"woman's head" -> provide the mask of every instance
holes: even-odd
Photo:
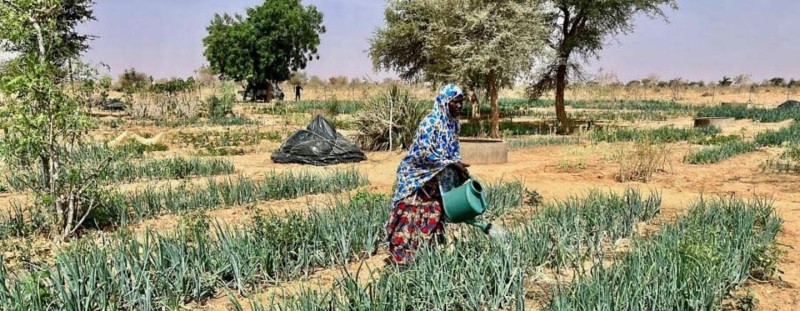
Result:
[[[456,85],[452,84],[448,84],[439,89],[439,93],[436,99],[436,104],[438,109],[442,110],[442,113],[446,111],[448,116],[455,118],[459,115],[463,105],[464,97],[463,91]]]

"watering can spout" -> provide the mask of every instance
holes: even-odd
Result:
[[[492,227],[492,225],[493,224],[480,221],[473,219],[471,219],[466,221],[466,223],[479,228],[486,234],[490,234],[489,233]]]

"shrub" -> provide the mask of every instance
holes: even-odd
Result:
[[[231,85],[221,84],[219,88],[221,95],[214,94],[208,97],[203,103],[203,115],[208,118],[222,118],[233,114],[233,107],[236,100],[236,95]]]
[[[647,137],[636,141],[633,145],[620,148],[614,158],[619,165],[619,170],[615,175],[615,179],[620,182],[637,181],[645,182],[649,181],[656,172],[664,170],[667,164],[670,151],[666,145],[655,143],[651,138]]]

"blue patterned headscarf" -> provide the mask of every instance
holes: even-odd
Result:
[[[451,117],[449,112],[448,105],[451,100],[463,94],[462,89],[451,83],[440,88],[432,110],[423,120],[418,127],[415,138],[405,158],[401,162],[397,172],[397,186],[393,200],[394,205],[409,195],[413,193],[446,167],[451,164],[461,162],[460,148],[458,138],[460,127],[457,117]]]

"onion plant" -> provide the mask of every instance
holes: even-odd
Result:
[[[100,240],[82,240],[58,254],[54,264],[33,263],[26,268],[10,271],[0,263],[0,310],[146,310],[177,309],[189,302],[203,302],[224,290],[233,290],[245,295],[263,286],[309,274],[318,268],[346,264],[358,259],[375,254],[384,240],[384,224],[388,217],[390,202],[387,195],[359,192],[347,202],[336,201],[327,206],[313,208],[309,214],[292,213],[288,215],[256,215],[251,222],[242,226],[202,225],[182,227],[177,232],[162,234],[148,231],[144,238],[135,238],[123,229]],[[491,200],[496,204],[522,204],[516,200],[498,198],[512,198],[520,194],[497,193]],[[493,193],[506,191],[519,192],[520,187],[504,187],[499,190],[488,189]],[[471,247],[477,252],[488,245],[476,244]],[[479,275],[471,275],[472,280],[480,280]],[[498,269],[497,274],[502,275],[504,271]]]
[[[602,264],[597,264],[591,274],[581,274],[578,282],[558,293],[549,306],[549,310],[596,310],[598,305],[611,310],[711,310],[719,307],[723,299],[732,288],[750,278],[756,270],[760,276],[774,268],[775,259],[774,244],[782,222],[770,203],[763,200],[744,201],[733,198],[710,200],[701,200],[692,207],[687,215],[675,223],[663,226],[659,232],[646,240],[637,239],[635,248],[610,268],[604,268]]]
[[[788,126],[777,130],[769,130],[758,134],[755,138],[755,142],[760,146],[781,146],[787,143],[792,144],[800,144],[800,125],[797,121]]]
[[[702,108],[698,111],[697,116],[702,117],[728,117],[738,119],[751,119],[760,122],[779,122],[792,119],[796,120],[800,120],[800,113],[795,109],[765,108],[749,108],[738,106],[715,106],[713,107],[706,107]]]
[[[306,195],[347,191],[368,184],[367,177],[354,168],[323,173],[299,172],[287,171],[283,172],[273,171],[265,174],[262,180],[256,180],[242,176],[225,178],[222,182],[209,179],[204,187],[190,189],[186,185],[172,186],[150,186],[142,190],[137,190],[121,197],[125,204],[116,204],[111,214],[118,215],[122,224],[130,221],[151,218],[165,212],[175,213],[216,208],[220,206],[233,206],[263,201],[295,198]]]
[[[697,139],[698,137],[718,135],[721,130],[715,127],[693,128],[676,128],[672,126],[666,126],[654,129],[624,128],[592,132],[590,138],[595,141],[615,142],[628,141],[634,141],[646,139],[650,139],[655,143],[667,143]]]
[[[517,139],[510,140],[509,143],[511,149],[523,149],[544,146],[566,145],[570,145],[579,144],[581,141],[580,137],[560,136],[551,136],[535,136]]]
[[[130,182],[145,179],[151,180],[166,179],[181,179],[196,176],[208,176],[226,174],[230,174],[234,172],[234,164],[229,160],[221,158],[206,159],[194,158],[176,157],[172,158],[149,160],[142,162],[118,161],[111,164],[109,169],[100,178],[107,181],[123,181]]]
[[[388,267],[366,284],[359,283],[359,276],[347,273],[328,290],[306,290],[269,308],[275,310],[317,310],[321,309],[350,310],[425,309],[440,310],[472,310],[523,309],[525,294],[524,281],[535,268],[543,265],[580,267],[586,258],[598,252],[603,244],[635,234],[635,223],[649,219],[660,211],[660,197],[657,193],[645,199],[639,191],[629,190],[622,195],[613,193],[591,192],[583,198],[576,197],[549,205],[509,231],[508,235],[499,240],[492,240],[473,230],[453,241],[451,247],[434,250],[424,247],[417,254],[413,265],[405,268]]]
[[[706,147],[691,153],[684,157],[684,162],[692,164],[708,164],[717,163],[741,154],[757,151],[757,147],[754,142],[738,140],[733,140],[714,146]]]

